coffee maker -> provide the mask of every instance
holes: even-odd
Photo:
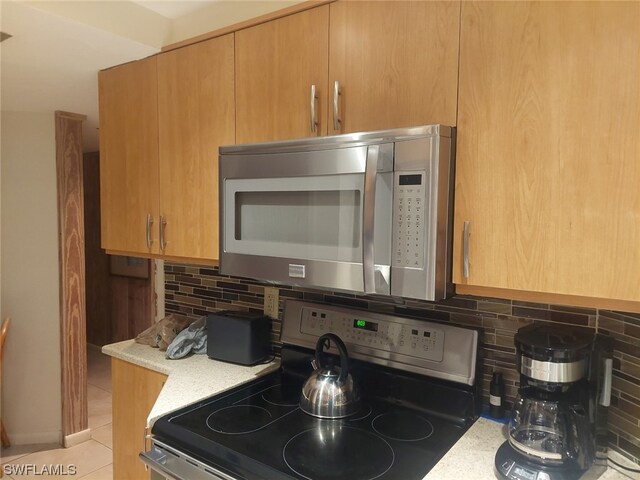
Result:
[[[496,452],[495,467],[498,478],[514,480],[569,480],[598,478],[607,467],[607,412],[611,397],[612,338],[596,334],[591,329],[554,324],[539,323],[520,328],[515,336],[517,367],[520,373],[520,385],[508,426],[508,440]]]

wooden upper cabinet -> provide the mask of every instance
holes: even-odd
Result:
[[[101,245],[106,250],[145,254],[158,252],[158,180],[158,161],[157,62],[155,56],[99,72],[101,223]],[[150,249],[147,244],[147,215],[152,216],[153,224],[149,230]]]
[[[326,135],[328,92],[327,86],[329,6],[325,5],[242,30],[236,32],[236,57],[235,61],[236,87],[237,143],[243,143]],[[312,130],[312,108],[316,111],[317,126]],[[311,96],[312,84],[316,89],[316,98],[312,107]]]
[[[463,2],[462,9],[455,218],[454,279],[461,293],[466,285],[632,301],[640,300],[640,123],[640,4],[631,2]],[[469,278],[462,273],[463,221],[470,221]]]
[[[234,80],[234,35],[231,34],[158,55],[158,78],[160,215],[165,222],[163,236],[165,242],[164,255],[213,260],[218,259],[218,147],[235,143]]]
[[[338,1],[330,5],[330,22],[329,85],[331,90],[329,134],[333,134],[413,126],[438,123],[455,127],[458,66],[460,2],[406,1],[382,2]],[[334,129],[333,91],[338,80],[341,93],[338,98],[340,124]]]

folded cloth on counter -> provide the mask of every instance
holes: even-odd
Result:
[[[171,342],[176,338],[177,334],[187,327],[193,321],[189,318],[175,314],[169,314],[138,335],[135,339],[136,343],[144,344],[165,351]]]
[[[179,359],[184,357],[190,353],[199,354],[204,354],[207,350],[207,341],[206,318],[204,316],[190,324],[189,327],[181,331],[175,338],[167,348],[165,356],[168,359]]]

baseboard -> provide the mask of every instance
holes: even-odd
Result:
[[[64,448],[69,448],[89,440],[91,439],[91,429],[85,429],[85,430],[78,432],[65,436],[63,444]]]
[[[50,444],[56,444],[61,445],[61,432],[59,431],[28,433],[18,433],[7,431],[11,445],[27,445]]]

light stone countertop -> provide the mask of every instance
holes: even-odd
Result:
[[[506,439],[504,431],[504,425],[481,417],[473,424],[465,434],[445,455],[427,475],[423,480],[476,479],[481,480],[496,479],[493,468],[495,454],[498,448]]]
[[[208,359],[206,354],[192,355],[183,359],[169,360],[164,357],[165,353],[146,345],[138,344],[131,340],[103,346],[102,353],[169,376],[148,417],[148,426],[152,426],[158,418],[182,407],[254,379],[259,376],[269,373],[278,369],[280,365],[279,359],[267,364],[258,365],[250,367]]]
[[[278,359],[268,364],[249,367],[211,360],[205,355],[193,355],[187,358],[178,360],[167,360],[160,350],[129,340],[104,346],[102,352],[113,357],[168,375],[168,379],[148,417],[149,427],[161,416],[212,395],[232,388],[278,369],[280,364]],[[426,476],[423,480],[456,480],[473,478],[475,480],[496,480],[493,469],[495,452],[506,439],[506,428],[503,424],[484,418],[479,418],[465,434]],[[599,479],[604,480],[627,480],[630,478],[610,467]]]
[[[497,450],[506,439],[506,425],[481,417],[469,429],[465,434],[447,453],[440,461],[426,476],[423,480],[458,480],[462,479],[485,480],[496,480],[493,467],[495,454]],[[628,477],[610,467],[599,479],[604,480],[628,480]]]

